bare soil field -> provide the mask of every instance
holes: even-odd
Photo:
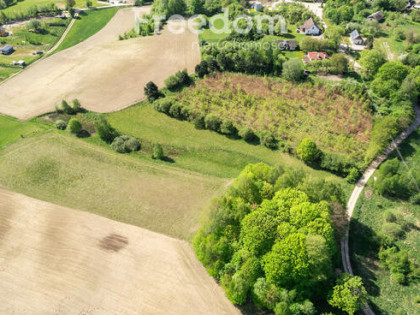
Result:
[[[140,15],[150,11],[150,7],[121,9],[101,31],[79,44],[55,54],[39,62],[34,64],[24,71],[0,85],[0,113],[16,117],[20,119],[27,119],[54,110],[55,105],[59,105],[63,99],[70,100],[77,97],[86,109],[99,112],[109,112],[121,109],[144,99],[143,87],[149,81],[153,81],[161,87],[167,77],[177,71],[186,68],[191,72],[200,60],[200,54],[197,34],[187,31],[177,35],[164,30],[158,35],[147,37],[140,37],[127,40],[118,40],[118,36],[123,34],[134,27],[136,9]]]
[[[5,314],[234,314],[239,312],[226,298],[222,290],[206,272],[197,259],[188,243],[133,226],[117,222],[88,213],[59,206],[27,197],[16,193],[0,189],[0,313]]]

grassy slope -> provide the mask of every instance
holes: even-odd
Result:
[[[67,132],[56,132],[26,139],[9,146],[0,152],[0,186],[15,191],[43,200],[95,213],[119,221],[128,223],[180,238],[189,239],[196,229],[200,212],[212,197],[225,188],[226,180],[170,167],[162,163],[158,164],[149,161],[136,159],[129,155],[123,155],[67,135]]]
[[[16,141],[21,138],[25,138],[41,133],[48,128],[46,125],[31,121],[19,121],[14,118],[0,115],[0,148]]]
[[[83,14],[75,23],[69,32],[66,37],[60,45],[55,52],[66,49],[75,45],[85,40],[95,34],[104,27],[115,14],[119,8],[113,8],[105,9],[88,11]]]
[[[412,283],[408,286],[402,286],[391,281],[389,272],[380,268],[380,266],[377,256],[378,248],[375,247],[372,238],[380,231],[383,221],[383,212],[389,209],[394,209],[400,211],[408,221],[413,223],[417,228],[412,229],[406,233],[406,237],[399,241],[398,245],[409,250],[411,257],[420,263],[420,234],[418,231],[420,224],[420,206],[415,206],[406,202],[395,201],[376,195],[371,187],[372,181],[367,189],[366,188],[356,208],[351,229],[351,250],[354,270],[356,274],[362,275],[365,279],[372,303],[377,309],[379,314],[395,314],[396,309],[403,308],[406,314],[420,314],[420,305],[414,302],[413,298],[420,295],[420,288],[418,283]],[[420,175],[420,129],[401,146],[401,151],[409,166],[414,176]]]
[[[241,140],[233,140],[207,130],[198,130],[189,122],[176,120],[156,111],[150,105],[140,104],[124,110],[107,115],[109,122],[120,131],[140,138],[145,145],[157,142],[163,145],[166,150],[173,153],[176,166],[208,174],[230,178],[236,177],[248,163],[263,162],[272,165],[283,165],[287,167],[300,167],[311,173],[321,177],[335,177],[327,172],[316,172],[306,166],[301,162],[287,154],[277,151],[273,151],[263,147],[248,144]]]

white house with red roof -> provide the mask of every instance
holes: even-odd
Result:
[[[325,52],[308,52],[303,58],[303,62],[306,63],[307,63],[314,60],[319,60],[328,59],[329,57],[327,53]]]

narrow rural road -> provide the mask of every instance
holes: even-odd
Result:
[[[383,153],[374,160],[366,170],[361,178],[357,183],[349,200],[347,206],[347,218],[350,223],[353,212],[360,196],[367,183],[376,170],[394,150],[403,141],[420,126],[420,107],[416,106],[415,108],[416,118],[410,127],[398,136]],[[341,252],[344,270],[346,273],[353,274],[349,253],[349,225],[348,225],[344,236],[341,242]],[[364,304],[363,310],[366,315],[373,315],[374,313],[368,304]]]

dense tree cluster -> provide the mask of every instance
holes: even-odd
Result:
[[[247,166],[231,186],[226,194],[213,202],[208,222],[201,229],[195,237],[193,243],[197,255],[210,274],[220,281],[229,299],[236,304],[243,304],[250,295],[257,305],[273,310],[278,314],[314,314],[314,308],[309,299],[325,298],[333,272],[333,257],[337,250],[332,220],[330,202],[339,203],[342,198],[341,188],[335,184],[325,181],[318,186],[318,181],[307,179],[303,172],[292,170],[285,171],[281,168],[273,168],[260,163]]]

